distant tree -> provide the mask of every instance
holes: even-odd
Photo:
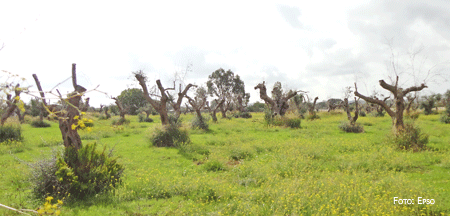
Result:
[[[450,122],[450,90],[447,90],[442,99],[442,100],[445,105],[445,111],[441,116],[440,121],[444,123],[449,124]]]
[[[333,111],[338,108],[343,106],[344,105],[342,100],[340,99],[332,99],[334,98],[327,100],[326,104],[328,108],[328,112]]]
[[[143,112],[146,113],[146,118],[150,118],[148,117],[155,112],[152,106],[148,103],[146,103],[146,105],[140,108],[139,108],[138,112],[141,113]]]
[[[209,112],[212,118],[213,122],[217,122],[218,120],[216,114],[217,111],[222,105],[225,101],[225,99],[221,99],[221,100],[216,99],[211,102],[211,107],[208,101],[206,103],[206,108]]]
[[[354,97],[355,109],[355,113],[353,117],[352,118],[348,100],[348,99],[351,95],[353,91],[352,92],[351,87],[346,87],[345,96],[343,103],[344,110],[346,111],[348,120],[352,126],[355,126],[355,124],[358,118],[359,112],[359,107],[358,102],[359,98]],[[356,82],[355,85],[355,92],[357,92]]]
[[[432,108],[436,107],[436,113],[438,108],[437,103],[442,97],[442,95],[438,94],[434,94],[427,96],[423,96],[420,105],[420,107],[424,109],[424,114],[427,115],[433,114]]]
[[[0,86],[0,92],[6,95],[6,100],[4,100],[6,104],[6,105],[3,112],[2,113],[0,122],[2,127],[6,121],[9,117],[13,115],[16,109],[20,109],[24,112],[24,104],[20,97],[20,95],[23,91],[27,91],[27,88],[21,88],[19,83],[8,82],[8,78],[5,83],[1,83]]]
[[[267,90],[265,84],[265,82],[263,82],[254,87],[254,89],[259,89],[260,93],[260,98],[263,99],[270,109],[272,113],[273,116],[277,115],[284,116],[289,107],[288,100],[298,94],[296,93],[298,92],[303,92],[301,91],[295,91],[291,90],[287,93],[283,93],[282,87],[280,82],[276,82],[274,85],[272,92],[272,98],[267,95]]]
[[[252,104],[247,107],[247,110],[250,112],[263,112],[265,107],[265,104],[264,103],[256,102]]]
[[[201,110],[204,108],[207,101],[207,91],[205,88],[201,87],[197,88],[194,99],[193,99],[187,95],[185,96],[188,100],[189,104],[191,105],[194,110],[196,114],[196,117],[198,121],[198,126],[202,129],[207,129],[207,126],[201,114]]]
[[[225,72],[225,69],[220,68],[214,72],[210,75],[209,75],[207,83],[208,93],[210,96],[214,96],[221,99],[225,99],[225,101],[220,107],[221,112],[222,114],[222,118],[226,118],[226,112],[232,107],[233,98],[236,98],[238,109],[242,109],[246,107],[247,100],[250,96],[245,93],[245,87],[243,82],[238,75],[235,76],[233,72],[229,70]],[[237,97],[242,98],[238,101]]]
[[[128,88],[130,89],[123,90],[119,96],[116,98],[119,99],[122,104],[123,108],[128,108],[128,114],[133,115],[137,115],[138,113],[138,109],[146,105],[147,102],[143,95],[143,93],[141,89],[133,88]]]
[[[130,108],[128,107],[124,107],[122,101],[119,99],[115,97],[111,97],[111,99],[115,100],[115,102],[119,111],[119,114],[122,119],[125,119],[126,112],[127,114]]]

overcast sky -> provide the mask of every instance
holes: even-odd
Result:
[[[245,82],[246,89],[251,95],[251,102],[260,101],[258,92],[252,88],[264,80],[270,90],[275,82],[280,81],[285,88],[308,91],[312,97],[319,96],[319,101],[343,97],[343,88],[357,81],[359,92],[369,95],[375,90],[387,94],[377,85],[380,79],[389,80],[393,73],[391,61],[394,56],[401,84],[406,87],[426,81],[429,86],[425,93],[441,93],[450,88],[448,80],[450,72],[450,3],[446,1],[394,1],[390,0],[356,1],[256,1],[216,3],[209,1],[169,1],[154,3],[139,1],[128,1],[121,4],[109,1],[44,2],[1,1],[0,6],[0,47],[3,42],[5,47],[0,51],[0,69],[15,73],[27,79],[24,85],[33,85],[31,90],[37,91],[31,74],[37,73],[45,91],[70,77],[72,63],[77,63],[78,83],[90,90],[100,84],[99,90],[115,96],[128,87],[139,87],[132,77],[131,71],[143,70],[149,77],[149,86],[154,85],[156,79],[161,79],[166,86],[170,85],[175,72],[183,71],[188,64],[193,64],[192,71],[186,77],[186,83],[204,84],[211,73],[219,68],[230,69]],[[115,102],[102,93],[90,92],[91,105],[108,104]],[[57,87],[66,92],[72,88],[69,80]]]

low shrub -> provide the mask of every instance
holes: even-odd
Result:
[[[444,114],[440,116],[440,121],[446,124],[449,124],[450,122],[450,116],[449,116],[445,114]]]
[[[111,116],[109,115],[103,115],[103,114],[99,116],[98,119],[101,120],[106,120],[111,118]]]
[[[204,146],[193,144],[195,145],[182,145],[179,150],[179,154],[180,154],[187,158],[191,160],[196,161],[200,160],[204,158],[210,154],[210,150]]]
[[[37,128],[42,128],[48,127],[52,126],[48,123],[44,121],[36,120],[31,122],[31,126]]]
[[[139,114],[138,117],[138,121],[141,122],[146,122],[150,123],[153,122],[153,119],[146,117],[145,115]]]
[[[319,117],[315,111],[313,114],[310,114],[306,116],[307,121],[308,120],[312,120],[311,121],[316,119],[320,119],[320,115]]]
[[[85,127],[82,128],[84,129],[86,127],[94,127],[94,123],[92,122],[84,122]]]
[[[117,125],[115,126],[120,125],[129,124],[130,122],[130,120],[124,118],[120,118],[118,119],[113,119],[111,124],[113,125]]]
[[[180,129],[177,125],[171,124],[167,125],[157,129],[156,129],[154,133],[152,135],[150,139],[150,140],[153,145],[153,146],[160,147],[179,147],[190,143],[190,139],[187,130]]]
[[[226,169],[224,165],[224,164],[217,160],[212,160],[207,162],[203,165],[203,166],[205,170],[214,172],[221,171],[227,170]]]
[[[366,115],[365,111],[361,110],[360,109],[359,116],[364,117],[366,117]]]
[[[293,128],[301,128],[301,118],[291,118],[284,116],[282,117],[278,116],[272,117],[271,113],[266,113],[265,118],[266,125],[283,126]]]
[[[112,157],[112,150],[106,153],[106,145],[101,152],[96,150],[96,143],[85,145],[77,151],[72,148],[65,148],[64,153],[53,154],[51,158],[39,161],[31,166],[33,175],[32,174],[33,189],[34,195],[40,198],[47,196],[59,198],[68,197],[76,199],[83,199],[90,196],[107,191],[115,187],[121,183],[121,177],[124,169],[122,165],[117,162],[117,157]]]
[[[230,159],[238,161],[236,160],[239,160],[248,159],[252,157],[253,157],[253,152],[249,149],[237,148],[233,148],[230,153]]]
[[[412,123],[414,122],[408,122],[404,124],[404,128],[394,133],[393,141],[397,148],[403,150],[409,150],[418,151],[426,149],[426,145],[428,142],[428,135],[421,132],[420,128],[419,128]]]
[[[414,112],[410,112],[410,113],[405,115],[405,118],[413,120],[417,120],[420,114],[420,113],[416,111]]]
[[[234,117],[237,118],[245,118],[249,119],[247,118],[252,118],[252,115],[248,112],[238,112],[234,114]]]
[[[339,126],[339,130],[340,129],[345,132],[350,133],[360,133],[364,132],[364,129],[362,125],[358,123],[356,123],[352,125],[351,123],[347,121],[343,121]]]
[[[372,111],[371,116],[376,117],[384,117],[385,116],[385,112],[373,112]]]
[[[16,125],[10,124],[12,125],[8,125],[0,126],[0,143],[5,142],[15,141],[19,141],[23,140],[22,131],[20,125]]]
[[[291,119],[288,118],[286,119],[284,124],[289,127],[292,128],[300,128],[301,126],[300,127],[301,123],[301,119],[299,118],[297,118]]]
[[[202,121],[196,116],[192,119],[191,126],[194,129],[198,129],[196,128],[201,129],[207,131],[209,130],[209,126],[207,122],[208,120],[209,119],[203,116],[202,119],[203,119]]]

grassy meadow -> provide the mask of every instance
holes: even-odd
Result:
[[[99,120],[91,114],[94,124],[91,132],[79,131],[84,144],[96,142],[101,149],[105,144],[114,151],[125,168],[122,185],[113,191],[75,203],[64,203],[60,210],[63,215],[300,215],[450,215],[450,125],[439,122],[439,115],[421,115],[415,122],[429,137],[428,150],[419,152],[397,150],[390,140],[391,126],[391,117],[359,117],[358,122],[364,125],[365,132],[360,134],[346,133],[339,130],[338,125],[347,118],[343,113],[333,113],[319,112],[320,119],[312,121],[302,120],[300,129],[265,125],[263,113],[252,113],[253,119],[219,119],[218,123],[209,122],[210,132],[189,129],[191,144],[180,148],[158,148],[151,145],[149,137],[160,124],[159,116],[152,116],[154,123],[138,122],[137,116],[126,116],[132,123],[124,126],[111,126],[111,120]],[[33,128],[28,124],[22,124],[24,142],[0,146],[0,203],[17,209],[35,209],[43,204],[45,200],[37,200],[31,196],[30,170],[28,164],[50,156],[54,150],[62,149],[61,133],[56,122],[51,122],[51,128]],[[414,205],[394,204],[394,197],[414,200]],[[418,197],[435,200],[435,204],[417,204]],[[184,127],[188,127],[193,115],[182,115]],[[0,208],[0,215],[19,215],[12,211]]]

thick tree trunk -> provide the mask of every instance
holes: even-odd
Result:
[[[75,119],[75,116],[79,116],[78,110],[74,107],[78,107],[81,99],[81,96],[72,96],[71,98],[69,94],[70,99],[68,99],[68,103],[72,104],[71,105],[67,105],[67,113],[59,118],[59,126],[62,136],[64,142],[64,146],[67,148],[71,147],[77,150],[81,148],[81,139],[77,131],[79,127],[72,127],[72,125],[77,125],[78,123],[78,119]]]

